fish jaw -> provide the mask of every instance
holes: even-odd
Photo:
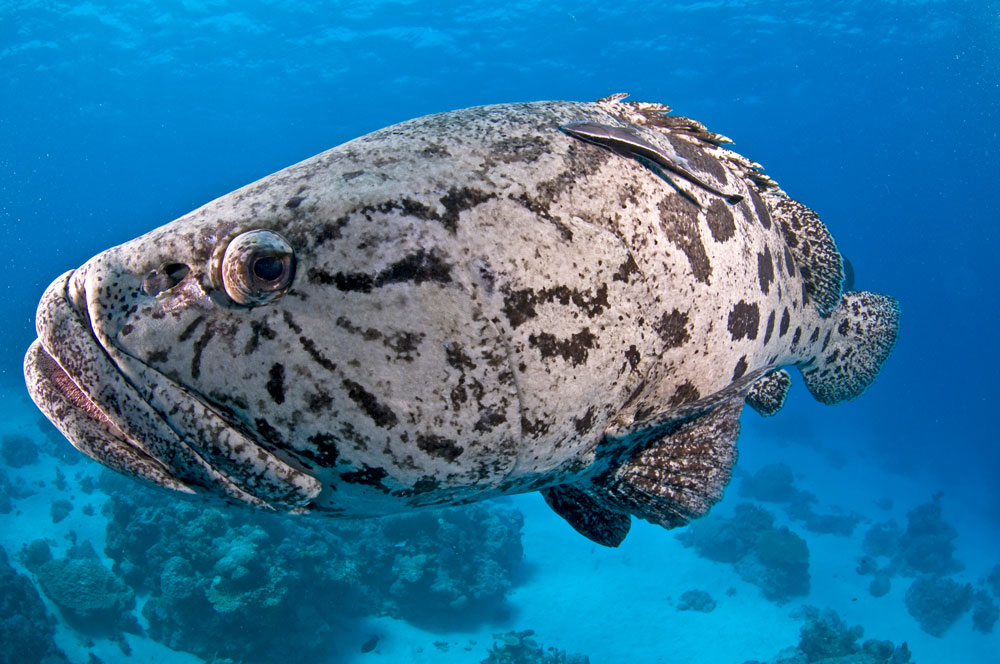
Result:
[[[98,285],[113,275],[96,268],[105,255],[100,255],[80,269],[63,274],[46,289],[36,313],[37,340],[31,344],[23,363],[29,393],[39,408],[77,449],[115,470],[142,478],[169,489],[190,493],[209,492],[267,509],[300,509],[309,503],[321,490],[318,481],[254,450],[257,466],[252,472],[239,467],[239,460],[219,464],[219,445],[252,447],[229,423],[171,380],[121,352],[94,320],[100,321]],[[220,434],[216,449],[198,449],[206,429],[192,430],[189,423],[168,415],[182,410],[212,422],[215,434]],[[148,396],[158,393],[158,402],[152,403]]]

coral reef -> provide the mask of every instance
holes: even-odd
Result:
[[[813,511],[812,504],[817,502],[816,496],[795,487],[793,473],[790,467],[783,463],[776,463],[763,466],[755,473],[746,477],[740,487],[740,495],[764,502],[782,503],[787,505],[789,517],[802,523],[811,532],[849,536],[862,518],[855,514],[819,514]]]
[[[935,637],[941,637],[962,614],[969,610],[973,600],[973,592],[970,584],[961,584],[949,578],[927,575],[916,578],[906,593],[905,602],[908,611],[913,618],[917,620],[922,630]]]
[[[13,509],[14,501],[28,496],[34,493],[25,486],[23,479],[18,477],[15,482],[11,482],[4,470],[0,468],[0,514],[5,514],[10,513]]]
[[[783,463],[774,463],[762,467],[756,472],[745,478],[740,488],[739,496],[752,498],[764,502],[789,503],[794,501],[800,497],[801,492],[793,486],[794,478],[791,468]]]
[[[61,434],[47,418],[39,414],[36,424],[39,431],[42,435],[39,441],[39,448],[42,453],[51,456],[56,459],[64,466],[74,465],[81,462],[86,457],[73,447],[71,443]]]
[[[57,606],[67,622],[76,628],[85,631],[104,632],[111,628],[113,635],[120,630],[138,632],[139,628],[132,610],[135,606],[134,592],[103,565],[88,542],[69,550],[66,557],[48,560],[38,566],[35,575],[43,591]]]
[[[499,642],[494,644],[488,652],[488,657],[479,664],[589,664],[589,659],[586,655],[570,654],[550,647],[544,650],[533,638],[534,634],[533,630],[494,634],[494,639]]]
[[[52,502],[50,506],[50,514],[53,523],[58,523],[65,519],[72,511],[73,507],[72,503],[70,501],[63,499],[59,499]]]
[[[52,556],[49,544],[45,539],[37,539],[22,547],[21,558],[22,564],[31,572],[36,573],[41,566],[52,560]]]
[[[726,518],[713,511],[708,517],[692,522],[686,529],[678,531],[676,538],[685,545],[693,547],[700,556],[719,562],[735,563],[742,558],[753,549],[761,533],[773,529],[774,517],[770,512],[751,503],[740,503],[735,507],[733,517]]]
[[[33,441],[29,438],[25,436],[17,434],[5,434],[0,441],[0,455],[7,466],[14,468],[18,468],[34,464],[38,461],[38,449]]]
[[[758,586],[767,599],[780,603],[786,602],[793,597],[807,595],[809,591],[809,551],[805,540],[783,527],[762,533],[753,551],[735,564],[735,569],[741,578]]]
[[[716,602],[707,591],[693,589],[684,592],[681,596],[677,609],[684,611],[691,610],[706,613],[712,612],[716,607]]]
[[[906,601],[911,613],[921,624],[930,626],[930,633],[943,632],[951,622],[942,627],[942,619],[929,604],[925,608],[924,594],[935,589],[942,592],[956,582],[945,579],[933,579],[963,569],[964,565],[954,558],[954,542],[958,532],[942,518],[941,495],[937,493],[930,502],[918,506],[909,512],[907,527],[904,532],[894,520],[876,524],[866,532],[862,546],[865,555],[859,561],[857,572],[874,576],[868,591],[875,597],[881,597],[889,592],[894,574],[929,577],[910,586]],[[931,585],[933,580],[938,586]]]
[[[870,639],[859,644],[865,630],[860,626],[850,626],[832,609],[821,610],[808,605],[801,608],[801,616],[803,621],[797,646],[784,649],[772,659],[768,660],[767,664],[908,664],[911,660],[911,654],[905,642],[897,647],[890,641]],[[752,659],[744,664],[765,664]]]
[[[242,508],[221,510],[198,501],[175,497],[153,489],[138,486],[113,490],[103,510],[108,519],[106,552],[115,562],[115,570],[138,591],[151,595],[142,610],[149,623],[149,635],[173,648],[192,652],[206,658],[251,659],[256,662],[285,661],[291,647],[304,659],[319,660],[333,646],[330,634],[364,615],[390,615],[415,622],[468,620],[497,611],[511,586],[522,557],[520,531],[524,520],[519,511],[487,503],[450,510],[421,512],[401,517],[353,521],[277,516]],[[281,630],[282,640],[273,639],[274,630]],[[102,477],[102,486],[118,480]]]
[[[806,541],[787,528],[775,528],[773,514],[748,502],[735,506],[733,518],[713,515],[693,523],[686,529],[678,533],[677,537],[684,545],[694,547],[699,555],[716,561],[733,563],[738,574],[745,580],[758,586],[766,598],[780,603],[809,592],[809,553]]]
[[[18,573],[9,563],[5,550],[0,546],[0,645],[0,664],[24,664],[28,663],[51,664],[67,664],[68,660],[55,644],[53,638],[54,632],[53,623],[36,589],[26,577]]]
[[[930,574],[943,575],[963,569],[964,565],[954,558],[954,541],[957,536],[957,530],[943,519],[941,504],[942,494],[936,494],[931,502],[919,506],[908,512],[908,524],[906,530],[899,539],[898,550],[895,561],[902,573],[907,575]]]
[[[988,585],[991,589],[994,595],[998,598],[1000,598],[1000,564],[993,567],[986,579]]]
[[[902,530],[894,520],[890,520],[873,525],[865,534],[862,545],[863,552],[868,556],[893,558],[897,555],[899,548],[899,541],[902,535]]]
[[[1000,615],[1000,608],[987,591],[981,589],[976,591],[973,596],[972,609],[972,617],[973,627],[975,630],[985,634],[991,633]]]

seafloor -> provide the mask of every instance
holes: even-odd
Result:
[[[705,519],[673,533],[639,522],[620,549],[604,549],[577,535],[534,494],[465,508],[385,520],[340,521],[271,516],[183,499],[110,473],[77,453],[44,421],[23,392],[2,394],[0,477],[0,539],[10,567],[0,558],[0,662],[172,662],[316,662],[663,663],[742,664],[746,662],[868,664],[1000,663],[996,624],[1000,609],[1000,538],[993,522],[950,499],[947,491],[876,460],[843,453],[833,434],[789,435],[789,429],[746,413],[737,473],[722,503]]]

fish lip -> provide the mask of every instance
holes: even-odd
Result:
[[[191,489],[171,472],[169,466],[143,448],[140,442],[126,433],[120,421],[110,415],[113,411],[107,404],[109,394],[103,400],[95,392],[95,381],[87,379],[87,373],[110,374],[118,373],[94,334],[89,318],[72,303],[70,285],[76,273],[71,270],[55,280],[45,291],[36,313],[36,329],[39,336],[30,346],[24,358],[24,373],[29,394],[42,412],[79,451],[118,471],[134,474],[165,487],[190,493]],[[120,393],[125,381],[118,381],[118,398],[133,396]],[[66,342],[65,346],[58,343],[60,339]]]
[[[24,370],[29,393],[40,409],[77,449],[112,469],[176,490],[217,496],[271,510],[281,507],[294,510],[306,507],[323,489],[319,481],[285,465],[247,439],[232,442],[239,435],[231,423],[186,389],[120,348],[91,323],[93,319],[105,320],[101,307],[86,292],[108,274],[99,256],[89,263],[56,279],[44,292],[35,317],[38,336],[25,357]],[[190,422],[175,422],[166,413],[182,402],[190,412],[177,414],[182,419],[196,411],[229,429],[212,432],[231,447],[220,449]],[[227,457],[240,442],[250,442],[235,466]],[[263,470],[252,466],[256,460],[269,461]],[[168,401],[157,406],[150,400],[154,398]]]

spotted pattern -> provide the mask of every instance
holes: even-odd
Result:
[[[39,339],[25,366],[34,399],[82,449],[110,465],[173,488],[214,491],[235,500],[281,509],[312,509],[334,515],[370,515],[570,485],[577,488],[546,493],[563,515],[613,543],[625,535],[629,513],[673,526],[708,509],[728,477],[743,396],[756,379],[787,363],[809,368],[810,390],[823,400],[848,398],[869,383],[895,337],[890,325],[875,326],[872,316],[891,322],[892,305],[879,299],[850,300],[825,318],[815,307],[839,303],[838,254],[815,213],[791,200],[751,162],[721,146],[724,140],[690,119],[664,114],[665,106],[610,99],[591,104],[549,102],[482,107],[417,119],[369,134],[238,190],[138,239],[109,250],[53,284],[39,308]],[[287,291],[265,304],[240,307],[217,276],[229,241],[253,229],[279,234],[295,252],[296,277]],[[660,177],[638,161],[563,134],[558,128],[578,121],[627,129],[697,178],[730,196]],[[881,335],[883,351],[864,350],[867,336]],[[602,506],[601,518],[589,518],[581,505]]]

